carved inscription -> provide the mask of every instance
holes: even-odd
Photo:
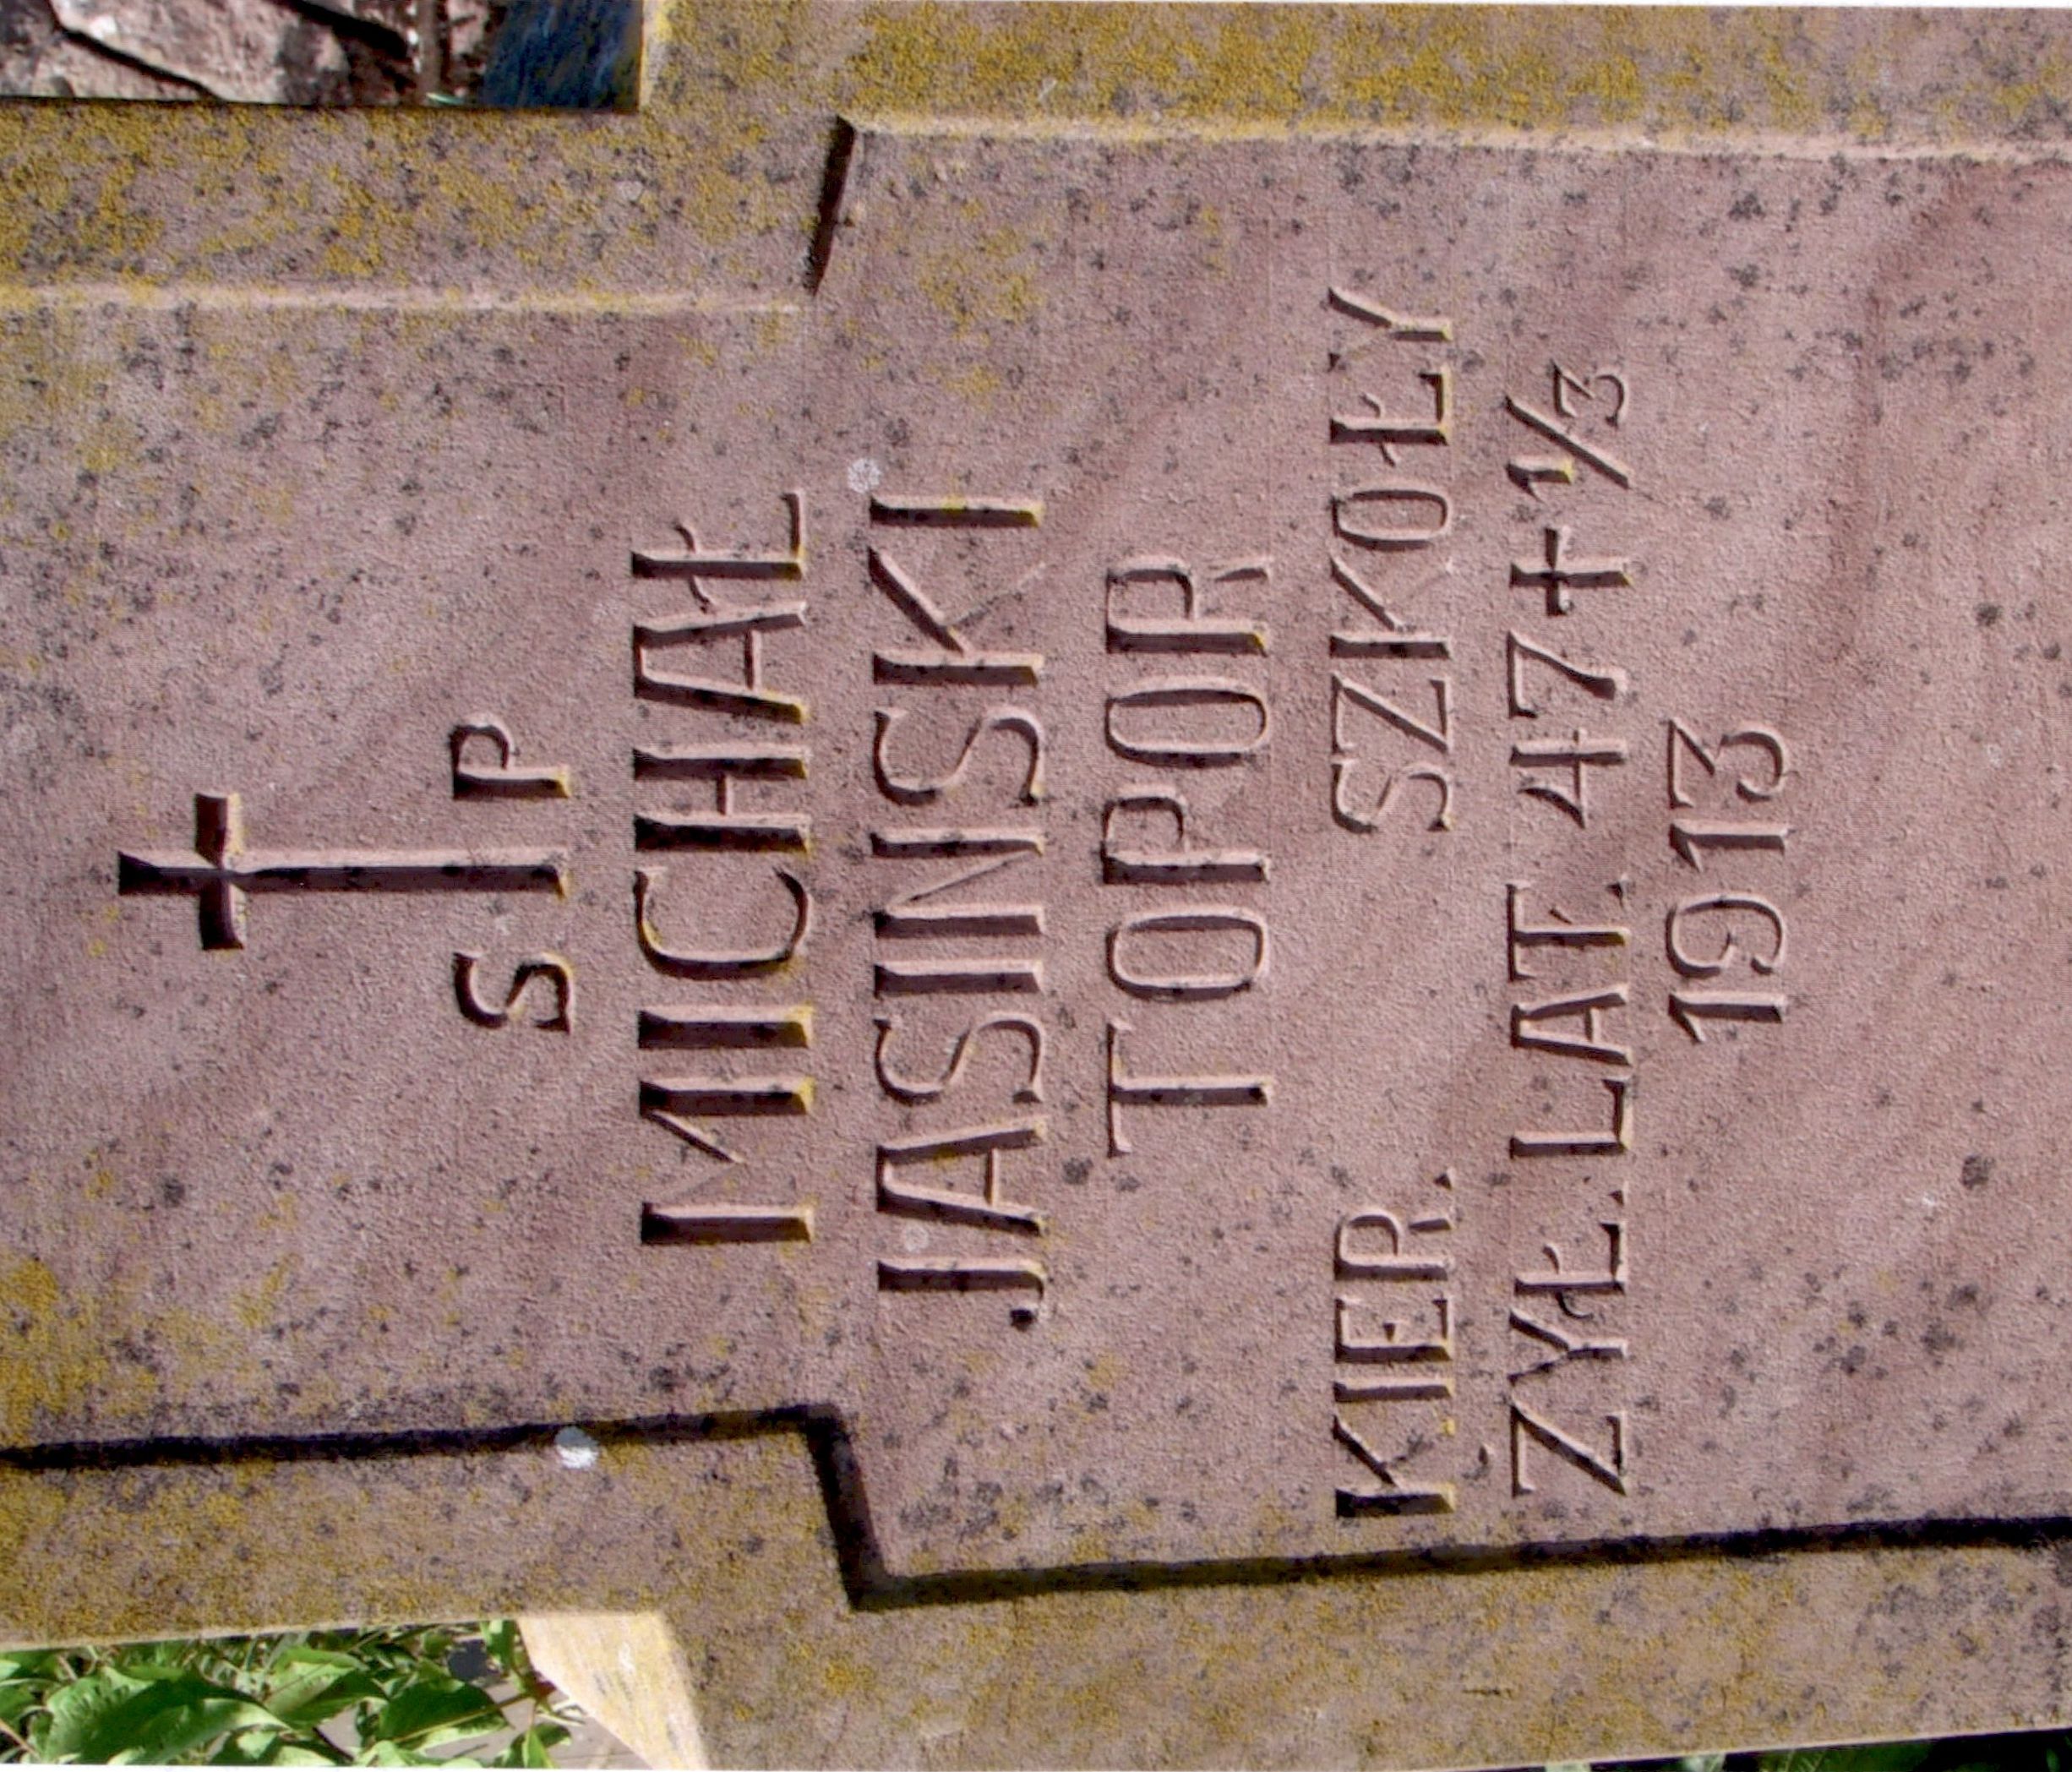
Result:
[[[1453,1398],[1455,1363],[1453,1234],[1456,1227],[1453,1175],[1444,1171],[1431,1182],[1437,1192],[1406,1211],[1369,1205],[1343,1218],[1336,1227],[1333,1252],[1333,1438],[1352,1460],[1356,1474],[1341,1479],[1335,1491],[1339,1518],[1453,1513],[1459,1503],[1454,1484],[1408,1475],[1406,1469],[1430,1444],[1430,1410],[1408,1407]]]
[[[454,979],[456,1000],[463,1016],[478,1025],[496,1030],[511,1026],[537,984],[547,987],[553,1007],[528,1023],[539,1029],[567,1033],[573,1030],[575,1007],[575,974],[572,964],[565,957],[553,953],[535,954],[516,963],[510,985],[499,1003],[486,1001],[478,992],[477,970],[484,957],[479,953],[458,951],[454,954]]]
[[[554,798],[568,799],[572,792],[570,772],[565,766],[521,766],[516,762],[517,746],[508,726],[494,716],[478,716],[455,725],[450,736],[453,796],[455,799]],[[485,750],[491,755],[486,761],[482,754]]]
[[[195,845],[190,853],[128,850],[118,854],[117,889],[120,895],[195,897],[203,949],[239,950],[248,945],[248,896],[254,892],[551,892],[565,898],[570,881],[567,859],[559,851],[254,851],[248,847],[240,797],[235,793],[197,793],[194,803]],[[510,1027],[537,984],[551,990],[553,1007],[528,1022],[537,1029],[567,1033],[573,1028],[575,972],[562,955],[544,952],[518,962],[503,1000],[492,1003],[480,996],[476,973],[483,955],[458,951],[452,960],[455,1006],[468,1021],[493,1030]],[[510,766],[515,751],[508,729],[493,719],[480,718],[455,726],[450,741],[455,798],[567,798],[570,783],[565,768],[519,771]],[[490,739],[499,755],[493,766],[466,762],[466,745],[477,736]]]
[[[1106,696],[1105,734],[1112,753],[1129,762],[1170,773],[1134,782],[1104,802],[1102,818],[1101,879],[1124,897],[1105,939],[1108,978],[1117,992],[1138,1001],[1202,1006],[1253,991],[1269,970],[1273,940],[1266,914],[1251,903],[1204,902],[1188,890],[1203,885],[1265,886],[1271,868],[1265,851],[1222,844],[1199,831],[1183,785],[1197,772],[1240,767],[1265,752],[1272,739],[1271,712],[1262,679],[1244,673],[1244,662],[1266,658],[1271,635],[1254,602],[1270,586],[1271,564],[1262,559],[1200,567],[1175,557],[1149,555],[1125,559],[1108,569],[1104,586],[1105,642],[1111,660],[1162,657],[1225,658],[1223,673],[1112,675]],[[1112,1014],[1106,1027],[1109,1154],[1131,1153],[1135,1110],[1154,1108],[1262,1108],[1272,1098],[1272,1077],[1255,1074],[1160,1074],[1131,1070],[1124,1044],[1136,1032],[1131,1021]]]
[[[1792,830],[1774,814],[1793,773],[1785,737],[1769,726],[1752,722],[1735,727],[1709,744],[1678,718],[1666,720],[1666,782],[1671,849],[1693,871],[1705,871],[1708,862],[1750,884],[1690,894],[1671,905],[1665,918],[1664,941],[1668,959],[1681,982],[1668,995],[1668,1014],[1693,1043],[1704,1044],[1715,1023],[1780,1023],[1789,1000],[1780,986],[1787,954],[1788,922],[1775,897],[1775,878]]]
[[[124,895],[191,896],[197,900],[202,947],[212,950],[241,949],[247,945],[248,895],[256,892],[551,892],[564,897],[568,887],[567,858],[559,851],[254,851],[247,848],[241,802],[237,793],[197,793],[194,804],[195,839],[192,852],[123,851],[118,856],[117,891]]]
[[[1791,746],[1765,719],[1668,718],[1662,725],[1668,848],[1691,883],[1652,906],[1637,901],[1629,833],[1648,747],[1635,726],[1630,679],[1606,641],[1657,613],[1633,540],[1642,473],[1629,447],[1637,392],[1622,368],[1562,356],[1547,363],[1545,384],[1499,395],[1504,478],[1528,499],[1503,573],[1511,605],[1500,624],[1503,772],[1511,781],[1513,876],[1503,884],[1504,1029],[1534,1104],[1507,1135],[1505,1155],[1528,1166],[1533,1190],[1504,1310],[1506,1444],[1483,1446],[1480,1469],[1508,1465],[1508,1495],[1521,1501],[1573,1484],[1628,1495],[1635,1459],[1626,1375],[1637,1356],[1628,1316],[1639,1066],[1656,1045],[1643,1037],[1636,919],[1660,915],[1670,1023],[1701,1047],[1784,1021],[1793,938],[1781,867],[1791,847]],[[1328,439],[1333,455],[1371,450],[1372,472],[1341,477],[1332,494],[1325,568],[1348,613],[1328,635],[1331,815],[1340,831],[1371,839],[1415,804],[1408,832],[1444,833],[1457,816],[1453,758],[1472,712],[1456,703],[1453,636],[1419,621],[1415,606],[1458,517],[1460,493],[1439,472],[1405,465],[1450,460],[1459,403],[1448,319],[1409,316],[1373,296],[1334,286],[1326,301],[1336,315]],[[1448,1245],[1458,1216],[1382,1200],[1342,1219],[1333,1257],[1333,1439],[1340,1465],[1336,1509],[1342,1519],[1453,1510],[1459,1491],[1412,1464],[1436,1443],[1430,1410],[1452,1406],[1460,1325]],[[1185,812],[1149,801],[1110,815],[1159,812],[1179,825]],[[1110,839],[1104,865],[1137,867]],[[1197,843],[1204,872],[1231,862]]]
[[[1453,639],[1420,629],[1406,610],[1448,568],[1443,543],[1453,527],[1453,506],[1446,488],[1403,472],[1404,450],[1435,451],[1429,472],[1443,478],[1453,452],[1453,323],[1446,316],[1406,318],[1360,292],[1333,286],[1328,292],[1328,306],[1371,329],[1356,345],[1332,352],[1329,366],[1354,387],[1357,409],[1332,415],[1328,439],[1374,452],[1352,470],[1356,483],[1333,493],[1326,561],[1332,582],[1346,599],[1344,618],[1329,635],[1331,712],[1330,806],[1338,827],[1360,837],[1376,837],[1393,821],[1413,821],[1402,828],[1444,833],[1454,824]],[[1387,417],[1409,387],[1422,387],[1432,411],[1411,421]]]
[[[636,867],[632,881],[635,944],[648,968],[662,978],[701,980],[717,995],[641,1008],[635,1035],[641,1061],[635,1111],[684,1154],[727,1166],[744,1163],[755,1122],[810,1114],[815,1082],[802,1055],[812,1044],[811,1006],[760,1000],[757,982],[803,952],[811,923],[812,894],[801,870],[811,835],[810,817],[782,802],[786,787],[806,779],[811,752],[804,744],[698,736],[727,717],[786,728],[808,722],[807,703],[783,689],[771,654],[808,627],[804,600],[746,601],[758,585],[793,586],[804,580],[804,495],[784,493],[788,545],[770,554],[708,549],[680,524],[681,549],[632,553],[633,576],[683,584],[690,606],[633,623],[633,691],[641,701],[690,713],[689,737],[644,743],[631,753],[631,777],[643,789],[631,836],[636,853],[701,852],[746,877],[771,879],[769,915],[755,930],[712,931],[699,916],[700,901],[686,894],[679,913],[691,919],[692,934],[665,934],[657,921],[667,865]],[[730,1245],[810,1240],[814,1226],[810,1204],[709,1198],[699,1186],[690,1197],[643,1203],[639,1225],[644,1244]],[[749,1071],[733,1054],[778,1055],[782,1068]],[[656,1055],[682,1055],[665,1070]]]
[[[1579,357],[1548,361],[1544,385],[1478,394],[1451,320],[1331,286],[1329,377],[1307,438],[1329,470],[1304,566],[1325,602],[1276,602],[1273,559],[1189,557],[1164,536],[1119,554],[1073,592],[1081,640],[1103,643],[1086,730],[1056,733],[1055,671],[1017,607],[1046,518],[1038,498],[856,490],[862,535],[848,588],[870,637],[845,665],[870,712],[840,735],[875,795],[838,865],[864,886],[847,916],[871,1024],[868,1145],[849,1172],[886,1328],[928,1320],[1033,1331],[1053,1307],[1052,1120],[1098,1086],[1110,1157],[1267,1113],[1277,1086],[1247,1040],[1292,958],[1327,979],[1354,915],[1276,929],[1270,821],[1247,813],[1276,744],[1309,744],[1297,787],[1365,917],[1437,856],[1503,853],[1506,871],[1475,886],[1486,978],[1448,980],[1407,964],[1386,1010],[1460,985],[1465,1025],[1500,1050],[1487,1087],[1503,1106],[1486,1151],[1413,1151],[1431,1104],[1386,1085],[1363,1105],[1374,1148],[1405,1145],[1392,1172],[1363,1178],[1331,1226],[1330,1286],[1305,1274],[1329,1349],[1329,1485],[1337,1519],[1366,1523],[1633,1492],[1644,1406],[1633,1298],[1644,1065],[1731,1066],[1737,1042],[1774,1039],[1806,941],[1790,875],[1803,758],[1748,689],[1643,722],[1622,655],[1659,608],[1639,504],[1653,491],[1631,427],[1649,412],[1623,370]],[[624,757],[633,799],[623,834],[641,992],[630,1010],[629,1128],[672,1177],[638,1206],[642,1245],[728,1250],[722,1263],[776,1260],[750,1246],[813,1240],[810,1165],[778,1162],[817,1109],[816,1011],[799,978],[816,930],[814,743],[804,493],[783,492],[775,546],[715,549],[683,525],[674,544],[631,550],[629,580],[668,606],[629,611],[630,686],[643,723]],[[121,893],[194,897],[204,949],[244,947],[254,892],[567,893],[569,862],[558,848],[254,849],[235,793],[199,793],[192,851],[122,853]],[[451,1003],[492,1053],[575,1032],[577,967],[535,939],[456,947],[450,939]],[[442,728],[455,819],[533,820],[573,793],[569,768],[532,761],[504,718],[482,712]],[[1445,1157],[1510,1193],[1488,1272],[1464,1272],[1464,1198]],[[1100,752],[1099,811],[1051,815],[1054,739]],[[1099,911],[1079,953],[1056,953],[1058,868],[1098,870]],[[1101,1012],[1061,1052],[1052,991],[1082,964]],[[1493,531],[1475,614],[1445,591],[1461,536]],[[1305,698],[1276,706],[1275,643],[1310,675]],[[1500,800],[1501,829],[1470,847],[1452,833]],[[1491,459],[1459,466],[1464,439],[1499,438],[1504,490]],[[1459,1439],[1457,1413],[1486,1424],[1479,1466]],[[1500,884],[1503,977],[1492,973]],[[1633,881],[1635,824],[1649,851]],[[1316,1150],[1348,1142],[1328,1120]]]
[[[362,825],[188,783],[119,861],[128,934],[177,917],[180,969],[131,989],[145,962],[79,963],[104,935],[66,902],[30,931],[63,944],[94,1039],[144,1016],[168,1048],[132,1158],[150,1164],[186,1099],[165,1080],[261,1042],[190,986],[303,920],[325,938],[308,975],[371,1003],[330,1022],[358,1069],[327,1093],[296,1054],[282,1100],[324,1120],[303,1182],[384,1148],[397,1210],[525,1253],[507,1227],[553,1222],[600,1308],[561,1312],[526,1382],[483,1382],[500,1399],[593,1362],[599,1417],[808,1426],[867,1468],[890,1601],[986,1590],[1006,1564],[1041,1586],[1202,1558],[1348,1568],[1598,1552],[1739,1528],[1775,1473],[1697,1479],[1776,1438],[1793,1361],[1840,1375],[1802,1437],[1848,1416],[1842,1319],[1885,1306],[1830,1273],[1817,1175],[1837,1117],[1870,1115],[1869,1154],[1833,1185],[1928,1251],[1950,1201],[2017,1215],[2049,1140],[2020,1116],[2037,1041],[1993,1017],[2004,971],[1958,957],[1857,1004],[1816,918],[1908,848],[1807,828],[1828,784],[1811,778],[1847,735],[1870,733],[1866,769],[1944,821],[1944,890],[1895,878],[1893,939],[2000,951],[2053,901],[1972,829],[2043,804],[2049,747],[2031,733],[2020,772],[1973,777],[1985,735],[1949,716],[1908,724],[1913,652],[2040,695],[2047,618],[1938,600],[1934,547],[1856,574],[1859,624],[1775,576],[1840,525],[1852,561],[1878,510],[1796,481],[1775,510],[1758,498],[1765,462],[1802,468],[1847,402],[1847,327],[1798,327],[1781,289],[1681,325],[1660,265],[1590,305],[1557,291],[1581,246],[1673,206],[1680,174],[1600,200],[1588,167],[1543,169],[1495,234],[1491,165],[1427,188],[1401,155],[1206,167],[1242,221],[1219,296],[1207,233],[1126,223],[1143,249],[1101,263],[1033,236],[1050,270],[1079,275],[1017,370],[1014,329],[910,303],[886,363],[845,335],[861,292],[955,240],[958,180],[1032,213],[1077,194],[1116,209],[1115,168],[1070,144],[995,181],[985,154],[889,135],[871,150],[898,210],[793,341],[837,351],[817,374],[737,315],[694,363],[623,315],[578,357],[610,357],[624,334],[624,401],[592,415],[642,439],[620,475],[586,476],[500,539],[486,503],[455,514],[428,591],[456,697],[425,709],[403,689],[423,818]],[[120,806],[125,735],[189,709],[172,755],[238,749],[289,781],[320,768],[321,733],[277,745],[293,710],[212,703],[199,682],[117,731],[64,812]],[[1923,1292],[1889,1307],[1909,1364],[1879,1394],[1922,1416],[1953,1404],[1924,1495],[1940,1517],[1973,1427]],[[1728,384],[1705,341],[1802,339],[1808,368],[1784,404],[1669,412]],[[624,573],[603,650],[549,686],[580,756],[508,686],[591,627],[600,545]],[[1879,1015],[1929,1029],[1750,1130],[1742,1113]],[[1715,1397],[1691,1277],[1653,1269],[1710,1235],[1733,1271],[1711,1277],[1749,1342]],[[395,1012],[357,948],[384,918],[417,934],[416,996],[433,1024],[392,1039]],[[385,604],[290,678],[335,698],[400,616]],[[1879,1468],[1778,1503],[1920,1512]],[[607,543],[570,502],[670,485]],[[30,735],[29,803],[76,766],[67,729]],[[411,1372],[368,1354],[368,1405],[426,1412]],[[512,435],[481,473],[550,476],[566,452]],[[966,445],[909,422],[978,410],[1009,429]],[[169,1427],[240,1404],[229,1380],[166,1403]],[[237,537],[241,583],[276,566],[276,537]],[[1922,1137],[1917,1082],[1948,1094],[1947,1138]],[[2013,894],[1959,904],[1966,853]],[[133,654],[109,684],[154,694],[163,662]],[[1857,301],[1877,266],[1832,267],[1819,292]],[[1046,387],[1075,335],[1094,390]],[[1147,305],[1242,300],[1217,326]],[[256,1118],[210,1186],[271,1141]],[[285,989],[266,1030],[322,1017]],[[183,602],[176,638],[190,649],[210,617]],[[619,1248],[583,1202],[610,1191]]]
[[[1520,1051],[1590,1067],[1562,1098],[1577,1102],[1569,1126],[1520,1127],[1509,1140],[1512,1157],[1538,1159],[1619,1157],[1633,1146],[1634,1050],[1622,1028],[1631,1006],[1630,930],[1622,919],[1625,885],[1614,868],[1611,911],[1543,903],[1532,881],[1509,882],[1505,895],[1507,975],[1514,988],[1509,1007],[1511,1044]],[[1630,760],[1628,738],[1617,726],[1628,679],[1617,665],[1577,652],[1574,643],[1534,629],[1528,619],[1506,633],[1508,717],[1518,729],[1507,747],[1516,793],[1523,802],[1551,810],[1584,841],[1602,823],[1601,800]],[[1623,375],[1605,368],[1579,374],[1558,362],[1550,364],[1551,396],[1544,402],[1510,394],[1502,406],[1530,439],[1506,462],[1507,477],[1540,501],[1576,486],[1580,466],[1623,493],[1633,487],[1633,472],[1596,433],[1623,423],[1631,397]],[[1575,613],[1580,592],[1631,589],[1633,562],[1626,557],[1581,557],[1573,545],[1573,522],[1540,521],[1535,554],[1512,561],[1509,584],[1541,594],[1541,619],[1552,623]],[[1567,730],[1543,737],[1537,723],[1559,718]],[[1547,989],[1540,975],[1551,968],[1559,983]],[[1564,453],[1539,453],[1550,442]],[[1610,715],[1613,730],[1597,724]]]
[[[1632,405],[1628,379],[1616,368],[1576,369],[1558,360],[1550,364],[1548,395],[1506,395],[1502,410],[1514,426],[1506,477],[1545,510],[1508,574],[1512,592],[1529,595],[1505,636],[1508,763],[1519,805],[1548,813],[1557,822],[1535,827],[1526,855],[1561,862],[1563,875],[1601,866],[1603,898],[1557,903],[1530,878],[1508,882],[1503,897],[1510,1044],[1546,1073],[1550,1118],[1511,1134],[1509,1155],[1534,1164],[1535,1197],[1556,1223],[1602,1189],[1601,1165],[1621,1166],[1635,1148],[1636,1076],[1629,889],[1622,858],[1604,848],[1608,814],[1624,789],[1632,756],[1628,673],[1563,627],[1585,609],[1589,634],[1633,622],[1639,564],[1623,548],[1590,548],[1578,536],[1627,526],[1636,473],[1614,446]],[[1551,1463],[1623,1496],[1631,1450],[1622,1409],[1593,1421],[1601,1389],[1586,1376],[1629,1355],[1627,1339],[1606,1329],[1626,1291],[1625,1219],[1604,1223],[1612,1249],[1603,1271],[1564,1257],[1562,1245],[1546,1241],[1537,1264],[1514,1273],[1507,1325],[1514,1351],[1508,1377],[1509,1493],[1520,1498],[1539,1493]]]
[[[1535,1494],[1544,1455],[1549,1455],[1617,1495],[1626,1495],[1629,1449],[1626,1410],[1614,1409],[1588,1426],[1568,1409],[1562,1378],[1577,1366],[1627,1360],[1629,1349],[1626,1336],[1611,1332],[1627,1296],[1626,1222],[1622,1216],[1600,1221],[1605,1254],[1600,1266],[1588,1257],[1566,1260],[1561,1246],[1550,1242],[1542,1246],[1540,1264],[1515,1274],[1508,1320],[1516,1362],[1510,1372],[1508,1453],[1513,1496]],[[1614,1188],[1611,1197],[1615,1209],[1624,1207],[1624,1191]]]
[[[875,1207],[901,1242],[878,1257],[878,1288],[888,1294],[1007,1295],[1010,1322],[1024,1329],[1038,1321],[1050,1281],[1046,1265],[1026,1247],[1045,1234],[1045,1216],[1022,1196],[1037,1170],[1047,1122],[1026,1109],[1041,1103],[1048,1026],[1043,1009],[1047,910],[1034,881],[1045,852],[1045,728],[1031,701],[1043,682],[1043,655],[993,645],[979,635],[994,592],[968,573],[1005,570],[1015,558],[1014,533],[1041,526],[1039,499],[880,494],[868,506],[866,575],[895,635],[872,651],[870,676],[886,698],[874,712],[873,769],[885,818],[870,831],[870,853],[886,882],[874,897],[872,990],[879,1003],[873,1067],[881,1097],[899,1110],[942,1119],[935,1126],[881,1137],[875,1151]],[[966,1099],[1000,1083],[996,1052],[1017,1057],[1002,1099]],[[968,598],[977,613],[951,616],[950,598]]]

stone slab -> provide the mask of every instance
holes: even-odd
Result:
[[[26,282],[9,300],[5,434],[10,803],[35,838],[7,886],[18,1061],[4,1081],[14,1315],[6,1418],[25,1544],[68,1508],[155,1508],[257,1460],[435,1472],[525,1458],[495,1485],[573,1484],[545,1442],[578,1423],[684,1566],[813,1540],[830,1599],[729,1598],[702,1654],[721,1757],[1365,1757],[1467,1761],[2055,1715],[2051,1660],[2008,1660],[1963,1701],[1908,1673],[1931,1639],[1899,1598],[1923,1582],[2048,1638],[2063,1467],[2054,1077],[2063,610],[2051,583],[2065,172],[2037,156],[1420,144],[1334,131],[1288,139],[862,120],[835,131],[795,286],[713,294]],[[1813,1595],[1889,1693],[1693,1673],[1624,1709],[1609,1697],[1682,1601],[1746,1611]],[[722,1492],[800,1436],[828,1539],[748,1499],[686,1520],[638,1470],[690,1455]],[[1560,1726],[1482,1660],[1625,1606],[1628,1624],[1574,1651],[1584,1711]],[[1279,1607],[1268,1715],[1150,1717]],[[1005,1687],[1019,1645],[1086,1699],[1084,1728],[1043,1737]],[[1319,1650],[1406,1636],[1435,1604],[1448,1625],[1377,1687]],[[110,1596],[52,1588],[24,1618],[115,1617]],[[1138,1708],[1111,1689],[1150,1635],[1200,1645],[1162,1651]],[[935,1699],[893,1691],[919,1657]]]
[[[2050,583],[2058,285],[2046,250],[2069,196],[2058,168],[1301,144],[1042,144],[904,135],[864,140],[840,240],[809,316],[733,320],[101,306],[15,316],[18,363],[63,353],[84,396],[19,426],[13,450],[11,800],[39,844],[7,895],[21,1023],[6,1110],[17,1252],[99,1311],[108,1379],[60,1393],[52,1349],[15,1432],[45,1442],[336,1433],[831,1407],[851,1426],[887,1567],[902,1573],[1633,1540],[2063,1512],[2056,957],[2064,620]]]

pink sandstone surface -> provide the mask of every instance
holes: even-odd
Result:
[[[809,298],[761,307],[59,302],[18,314],[4,454],[8,1022],[0,1107],[7,1240],[111,1324],[104,1383],[39,1377],[17,1447],[374,1437],[571,1422],[670,1432],[802,1408],[837,1411],[855,1449],[844,1493],[894,1574],[1589,1546],[2064,1517],[2072,1333],[2065,1172],[2067,608],[2065,169],[2007,162],[865,134]]]

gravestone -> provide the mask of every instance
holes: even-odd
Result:
[[[2068,1034],[2062,774],[2072,716],[2064,558],[2062,29],[2054,20],[823,7],[682,8],[657,20],[637,117],[247,117],[52,109],[0,114],[8,345],[0,390],[10,1021],[1,1495],[17,1638],[578,1606],[667,1611],[683,1637],[721,1759],[1492,1762],[2015,1725],[2064,1717],[2068,1203],[2055,1059]]]

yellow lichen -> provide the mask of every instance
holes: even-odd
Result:
[[[85,1303],[64,1296],[54,1272],[34,1257],[16,1257],[0,1268],[0,1327],[6,1328],[6,1358],[0,1360],[0,1431],[11,1444],[29,1442],[57,1429],[76,1431],[90,1404],[102,1420],[138,1411],[156,1394],[157,1380],[147,1366],[112,1356],[113,1324],[123,1320],[106,1295],[97,1293]],[[94,1183],[106,1192],[115,1186],[113,1173],[97,1166]]]
[[[990,335],[994,328],[1026,325],[1040,310],[1043,301],[1040,273],[1030,260],[1031,245],[1017,230],[1003,226],[930,253],[917,270],[914,281],[919,292],[948,319],[957,337]]]

